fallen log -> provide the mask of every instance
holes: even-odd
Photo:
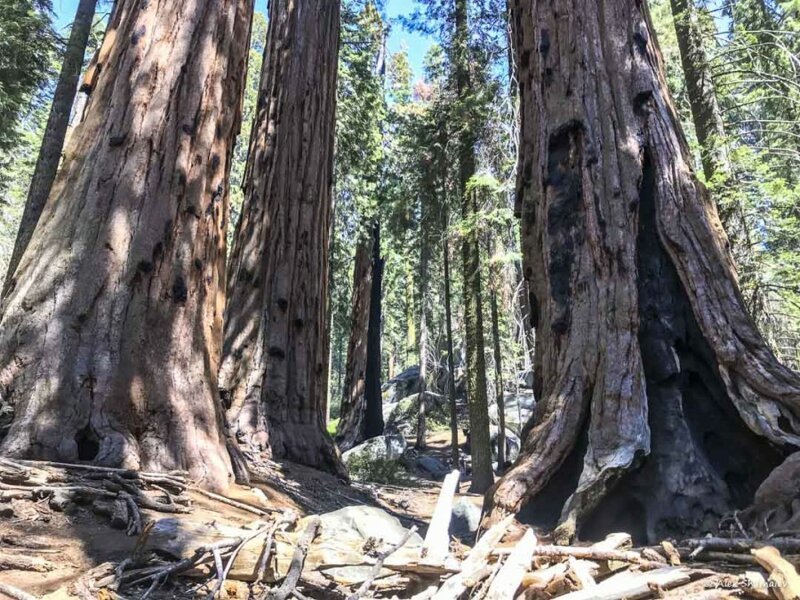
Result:
[[[460,477],[460,471],[454,470],[445,477],[421,551],[421,557],[424,563],[443,564],[449,552],[449,529],[452,513],[452,507],[456,490]]]
[[[694,550],[701,548],[705,551],[739,552],[740,553],[749,554],[751,550],[771,546],[784,553],[800,553],[800,538],[793,537],[775,538],[768,540],[757,540],[745,538],[731,538],[710,537],[706,538],[700,538],[688,539],[681,541],[677,546],[684,547]]]
[[[434,600],[457,600],[467,588],[467,581],[475,577],[477,573],[486,567],[493,549],[500,541],[513,520],[514,516],[510,515],[489,529],[478,541],[462,564],[461,571],[448,578],[433,597]]]
[[[760,565],[769,573],[769,581],[772,592],[781,600],[800,600],[800,577],[794,567],[784,559],[776,548],[768,546],[751,551]]]
[[[524,535],[517,543],[491,584],[486,596],[486,600],[502,600],[515,597],[515,593],[522,581],[524,574],[530,567],[534,549],[537,543],[536,537],[531,529],[527,529]]]
[[[615,574],[608,579],[591,588],[573,592],[560,597],[563,600],[630,600],[650,596],[655,588],[667,589],[688,583],[691,579],[689,570],[682,567],[672,567],[669,566],[646,572],[638,572],[626,571]]]

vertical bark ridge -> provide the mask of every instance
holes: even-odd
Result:
[[[230,468],[224,442],[215,376],[221,347],[225,246],[224,228],[228,209],[226,183],[235,136],[238,131],[252,8],[251,0],[186,0],[172,4],[119,0],[108,29],[116,34],[86,110],[86,118],[71,135],[64,162],[30,243],[17,269],[17,285],[4,301],[0,341],[0,388],[4,405],[12,407],[16,415],[1,448],[4,454],[69,461],[90,460],[99,464],[147,469],[184,469],[210,487],[226,487]]]
[[[334,443],[324,430],[322,410],[325,406],[327,345],[325,315],[328,273],[328,243],[331,202],[332,160],[339,25],[339,3],[319,0],[277,1],[270,3],[269,25],[261,78],[257,116],[253,130],[245,176],[243,210],[234,241],[229,282],[223,363],[220,376],[233,436],[252,449],[313,466],[319,466],[346,476]]]

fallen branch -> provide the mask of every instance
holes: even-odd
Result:
[[[282,584],[278,589],[271,592],[267,595],[268,600],[286,600],[294,590],[299,580],[308,551],[310,545],[316,535],[321,523],[321,519],[317,514],[310,518],[305,531],[299,540],[294,552],[287,575]]]
[[[11,555],[0,553],[0,571],[7,570],[14,570],[34,572],[45,572],[52,571],[55,567],[48,561],[38,558],[21,555]]]
[[[764,547],[771,546],[782,552],[789,553],[800,553],[800,538],[775,538],[768,540],[756,540],[745,538],[732,538],[710,537],[709,538],[687,539],[677,544],[692,549],[702,548],[706,551],[719,551],[736,552],[749,554],[751,550]]]
[[[608,550],[592,547],[557,546],[549,545],[535,547],[532,552],[533,556],[552,558],[572,557],[580,559],[599,561],[616,561],[636,564],[644,569],[654,569],[669,566],[665,562],[655,561],[644,559],[638,552],[617,550]],[[496,553],[503,554],[509,551],[502,550]]]
[[[5,583],[0,582],[0,593],[4,594],[9,597],[15,600],[38,600],[37,597],[27,593],[20,589]]]
[[[356,592],[349,596],[347,600],[356,600],[365,595],[376,578],[379,574],[383,566],[384,561],[407,542],[413,533],[417,530],[416,525],[409,528],[400,541],[386,550],[378,554],[377,559],[371,570],[369,575]]]

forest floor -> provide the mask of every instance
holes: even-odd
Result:
[[[288,462],[266,462],[249,486],[233,485],[223,497],[196,488],[177,474],[146,474],[35,462],[0,459],[0,599],[30,600],[219,598],[223,599],[279,599],[388,597],[443,598],[506,598],[587,600],[621,598],[797,598],[788,592],[799,558],[800,540],[783,540],[783,557],[748,541],[713,538],[634,549],[626,533],[611,534],[601,542],[572,547],[551,547],[545,534],[509,520],[486,531],[472,549],[447,534],[455,497],[480,507],[483,497],[468,493],[469,482],[453,476],[440,483],[410,472],[399,483],[344,482],[328,474]],[[433,431],[429,434],[426,454],[447,461],[449,433]]]
[[[0,599],[14,597],[3,593],[2,584],[7,584],[40,598],[49,600],[73,598],[70,584],[106,563],[118,564],[136,553],[139,537],[127,533],[122,525],[112,526],[108,518],[93,503],[77,501],[61,505],[44,496],[33,501],[29,498],[0,499]],[[380,508],[398,519],[406,527],[415,526],[423,536],[435,508],[441,483],[410,473],[401,484],[345,482],[330,474],[287,461],[266,463],[249,486],[232,484],[225,496],[244,506],[275,513],[290,510],[301,516],[328,513],[351,506],[372,506]],[[191,521],[207,523],[223,522],[227,525],[247,527],[260,518],[254,512],[208,496],[197,490],[187,490]],[[203,597],[203,589],[193,580],[175,580],[149,595],[154,599]],[[445,460],[449,452],[449,433],[435,432],[429,436],[429,454]],[[468,480],[460,482],[458,493],[480,507],[483,497],[467,492],[470,484]],[[231,581],[226,584],[230,593],[219,597],[248,598],[240,582]],[[165,518],[163,512],[141,509],[142,521]],[[33,560],[16,563],[11,557],[24,556]],[[134,593],[124,596],[130,598],[140,597]],[[5,487],[0,483],[0,495]]]

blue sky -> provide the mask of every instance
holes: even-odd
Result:
[[[410,14],[414,10],[415,0],[385,0],[385,15],[392,24],[388,44],[388,49],[390,53],[398,52],[404,45],[408,52],[415,79],[421,78],[422,72],[422,64],[425,53],[433,42],[431,38],[412,32],[405,31],[399,23],[393,22],[397,16]],[[60,29],[66,28],[72,20],[79,0],[52,0],[53,8],[56,15],[56,26]],[[256,10],[266,11],[266,0],[256,0]],[[105,12],[109,10],[111,5],[111,1],[101,1],[99,10]]]

